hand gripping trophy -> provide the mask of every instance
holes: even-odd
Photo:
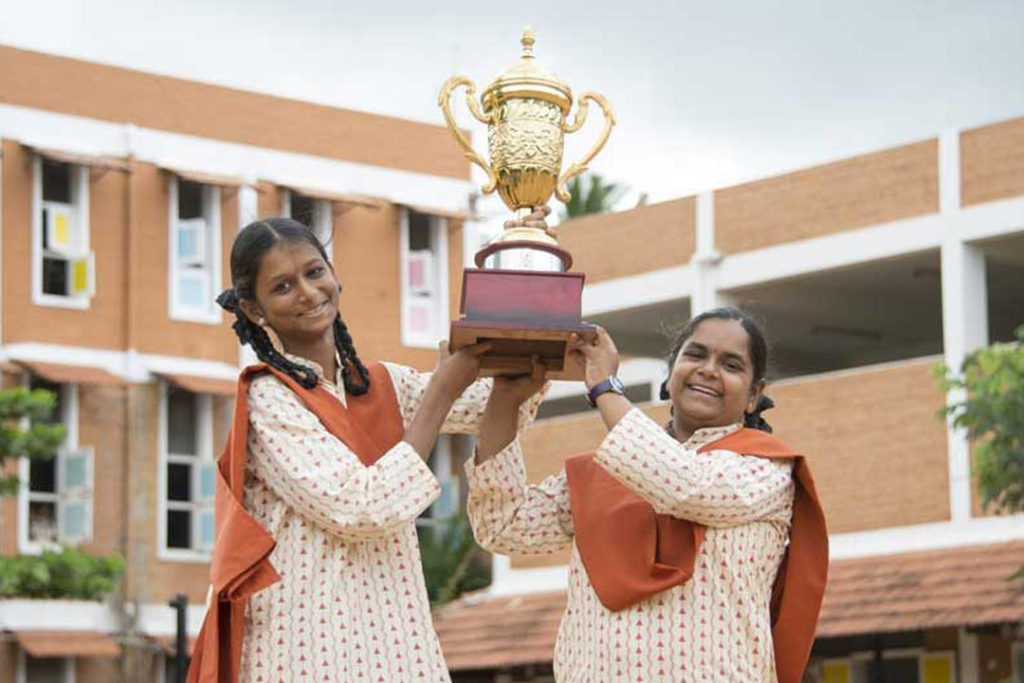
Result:
[[[571,198],[565,183],[586,171],[588,165],[604,146],[616,121],[608,103],[601,95],[588,91],[578,98],[575,118],[568,122],[573,96],[569,86],[538,64],[533,56],[534,34],[528,27],[521,38],[523,51],[519,61],[489,84],[477,102],[473,81],[461,75],[447,79],[437,99],[448,126],[467,158],[484,170],[489,180],[482,188],[484,195],[495,191],[519,219],[531,214],[532,207],[547,204],[553,192],[564,203]],[[452,324],[450,339],[452,349],[484,341],[493,344],[481,362],[485,374],[511,374],[531,371],[531,357],[537,354],[545,365],[549,379],[582,379],[582,369],[566,361],[569,336],[592,328],[581,320],[581,303],[584,274],[568,272],[572,265],[572,256],[560,247],[552,231],[534,227],[517,226],[509,228],[475,255],[476,268],[464,271],[460,318]],[[590,100],[601,108],[605,121],[601,135],[586,155],[560,175],[565,134],[579,130],[586,121]],[[489,164],[477,153],[456,123],[450,107],[451,96],[458,87],[465,87],[467,107],[475,118],[488,126]]]

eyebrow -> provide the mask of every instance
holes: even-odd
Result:
[[[683,350],[690,349],[696,349],[704,352],[708,352],[708,347],[699,341],[687,341],[684,345]],[[723,354],[728,358],[737,360],[745,364],[747,362],[747,358],[743,355],[732,351],[728,351]]]

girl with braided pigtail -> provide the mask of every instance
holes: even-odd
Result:
[[[231,252],[232,287],[217,297],[220,305],[237,316],[233,326],[240,343],[250,345],[260,362],[241,373],[231,434],[218,466],[216,535],[211,568],[213,595],[189,671],[189,683],[246,683],[260,681],[449,681],[448,673],[431,620],[419,556],[415,520],[439,495],[439,485],[426,463],[438,433],[476,433],[491,389],[491,380],[476,380],[484,344],[443,355],[433,374],[389,363],[363,363],[338,309],[339,286],[324,247],[304,225],[290,219],[272,218],[249,224],[237,236]],[[535,411],[536,401],[524,408],[522,424]]]
[[[697,316],[684,327],[671,354],[663,398],[669,400],[672,418],[667,430],[631,403],[616,376],[620,354],[605,330],[575,340],[572,354],[583,367],[587,398],[608,430],[595,453],[568,458],[562,471],[535,485],[528,484],[515,427],[515,411],[540,385],[540,376],[500,380],[490,398],[474,461],[467,466],[470,491],[466,509],[480,545],[500,554],[550,553],[571,547],[566,609],[557,635],[553,660],[556,681],[642,681],[646,683],[799,683],[810,653],[827,573],[828,553],[825,523],[805,459],[772,436],[760,413],[771,405],[763,398],[768,350],[755,321],[736,309],[716,309]]]

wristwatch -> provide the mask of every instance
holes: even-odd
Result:
[[[591,407],[596,407],[596,401],[599,396],[605,393],[610,392],[625,396],[625,387],[618,377],[612,375],[594,386],[585,396],[586,400]]]

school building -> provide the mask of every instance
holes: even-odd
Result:
[[[468,209],[473,191],[468,165],[444,128],[0,46],[0,368],[4,383],[55,390],[68,439],[54,462],[10,465],[24,481],[19,495],[0,501],[0,554],[31,554],[64,544],[128,559],[119,591],[105,602],[0,600],[0,683],[165,681],[174,650],[172,597],[186,593],[191,634],[201,623],[212,539],[212,468],[227,430],[238,367],[247,359],[212,297],[229,283],[228,252],[235,231],[259,215],[293,215],[326,238],[345,290],[340,303],[362,357],[388,359],[428,369],[457,309],[462,270],[481,243]],[[628,358],[620,372],[633,398],[661,420],[668,408],[656,399],[670,329],[700,309],[737,302],[763,318],[772,345],[775,409],[766,415],[779,435],[810,457],[831,529],[832,570],[810,676],[831,683],[869,681],[874,666],[896,681],[993,683],[1024,672],[1019,630],[1024,598],[1007,578],[1024,562],[1024,517],[983,511],[970,482],[970,443],[936,416],[945,401],[931,374],[939,359],[956,367],[967,352],[991,341],[1008,340],[1024,314],[1024,119],[1014,119],[705,194],[563,224],[558,236],[587,277],[584,316],[608,328]],[[493,558],[494,586],[441,609],[436,622],[456,681],[549,681],[555,630],[564,605],[564,556]],[[574,386],[556,385],[524,444],[532,480],[558,470],[564,457],[595,448],[604,431]],[[466,494],[457,474],[472,442],[444,437],[432,458],[444,492],[427,517],[449,516]]]
[[[259,216],[292,215],[326,239],[342,284],[341,307],[362,358],[382,358],[430,369],[457,304],[465,250],[471,257],[478,245],[463,246],[463,226],[470,193],[469,168],[446,128],[14,49],[0,46],[0,269],[0,365],[4,385],[49,388],[59,396],[58,419],[68,428],[65,446],[52,462],[11,464],[24,481],[19,495],[0,501],[0,554],[34,554],[58,545],[78,545],[90,553],[123,555],[129,563],[119,591],[106,602],[0,600],[0,683],[161,683],[174,653],[175,613],[167,604],[178,592],[188,595],[188,631],[197,634],[204,610],[213,532],[213,467],[225,439],[241,356],[229,319],[212,300],[229,283],[229,249],[236,231]],[[432,459],[445,493],[428,515],[448,515],[458,504],[458,473],[468,442],[443,437]]]
[[[932,373],[941,360],[956,368],[968,352],[994,341],[1008,341],[1024,320],[1024,118],[958,131],[853,158],[623,212],[573,220],[559,227],[559,239],[587,275],[584,317],[607,328],[627,359],[619,372],[635,402],[660,421],[668,420],[667,403],[656,400],[671,336],[691,314],[722,304],[738,304],[762,319],[771,348],[769,393],[779,406],[764,415],[778,435],[809,458],[829,524],[831,551],[830,579],[807,680],[829,683],[988,683],[1024,681],[1024,594],[1010,576],[1024,564],[1024,517],[983,510],[971,481],[969,441],[937,415],[946,401]],[[567,552],[556,556],[494,557],[494,586],[442,608],[435,622],[457,682],[550,681],[553,644],[565,601]],[[524,438],[528,477],[534,482],[561,469],[564,458],[596,449],[606,431],[598,416],[584,405],[579,386],[555,386],[539,420]]]

